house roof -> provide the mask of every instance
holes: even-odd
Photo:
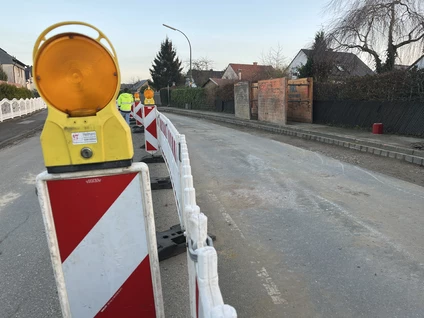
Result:
[[[135,92],[137,91],[146,84],[147,80],[140,80],[135,83],[131,84],[121,84],[120,90],[121,89],[128,88],[131,92]]]
[[[205,87],[207,83],[211,82],[215,84],[217,86],[222,86],[228,84],[230,84],[235,83],[240,81],[238,80],[230,79],[214,78],[210,78],[201,86],[204,87]]]
[[[335,63],[334,67],[332,71],[332,76],[347,76],[345,75],[354,76],[360,76],[371,75],[375,73],[356,55],[352,53],[348,52],[325,51],[327,59],[328,58]],[[303,49],[299,51],[302,51],[308,57],[312,57],[313,50],[307,49]]]
[[[224,71],[204,70],[192,70],[192,76],[194,81],[198,87],[202,87],[210,78],[220,78],[224,75]]]
[[[412,68],[417,64],[423,59],[424,59],[424,54],[420,57],[413,63],[411,65],[409,68],[411,69]]]
[[[256,81],[270,78],[273,73],[274,69],[273,67],[268,65],[248,64],[244,64],[230,63],[228,67],[231,67],[236,74],[238,74],[238,71],[241,70],[241,80],[244,81],[249,81],[253,82]]]
[[[0,48],[0,64],[18,64],[22,66],[22,67],[26,67],[27,65],[9,54],[4,50]]]

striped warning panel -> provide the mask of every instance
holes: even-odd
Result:
[[[145,148],[146,152],[153,154],[157,152],[159,146],[158,142],[157,129],[156,106],[143,106],[143,120],[145,128]]]
[[[60,277],[63,274],[63,284],[66,291],[66,302],[72,317],[156,317],[155,296],[149,250],[149,240],[144,209],[140,174],[135,172],[121,174],[58,180],[47,180],[46,185],[49,199],[51,216],[54,227],[58,253],[61,265]]]

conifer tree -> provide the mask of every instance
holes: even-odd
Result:
[[[176,51],[173,47],[172,42],[167,38],[161,43],[161,47],[154,60],[150,72],[152,79],[153,83],[153,87],[158,90],[174,83],[179,84],[182,78],[181,70],[182,72],[181,62],[176,55]]]

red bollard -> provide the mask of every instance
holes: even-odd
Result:
[[[375,123],[373,124],[372,133],[375,134],[383,134],[383,124],[381,123]]]

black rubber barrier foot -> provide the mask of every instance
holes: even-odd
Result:
[[[186,240],[183,232],[181,228],[180,224],[171,227],[169,230],[161,232],[156,232],[158,251],[159,261],[161,261],[183,253],[186,251]]]
[[[172,184],[170,178],[171,177],[165,177],[163,178],[151,178],[151,190],[172,189]]]
[[[180,224],[172,226],[169,230],[161,232],[156,232],[158,252],[159,261],[161,261],[183,253],[186,251],[186,239],[183,231]],[[216,236],[208,233],[208,236],[214,241],[216,240]]]
[[[144,126],[133,126],[132,128],[132,132],[135,133],[144,133]]]
[[[146,163],[163,163],[165,162],[162,156],[145,155],[140,161]]]

